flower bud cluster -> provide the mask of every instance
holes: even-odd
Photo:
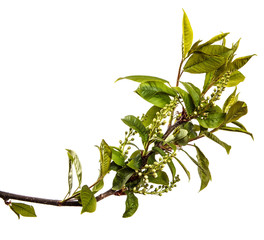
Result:
[[[146,195],[147,194],[152,194],[161,195],[166,192],[171,191],[173,187],[176,187],[176,182],[180,181],[179,180],[179,176],[178,175],[168,184],[170,185],[160,185],[157,187],[152,186],[154,185],[149,185],[149,179],[152,178],[157,178],[158,176],[158,172],[163,170],[167,164],[171,162],[173,157],[175,157],[176,153],[174,152],[172,153],[166,154],[166,155],[160,158],[159,157],[159,161],[155,161],[153,164],[147,164],[141,169],[136,171],[141,180],[138,185],[133,188],[133,192]]]
[[[166,118],[171,116],[172,113],[176,106],[177,106],[178,102],[177,98],[175,98],[171,100],[170,103],[165,105],[160,111],[156,113],[156,118],[153,119],[151,124],[147,127],[150,131],[149,135],[149,139],[155,138],[161,136],[162,136],[163,131],[161,127],[167,123]]]
[[[216,88],[214,88],[212,95],[211,93],[211,98],[209,102],[213,104],[214,106],[214,102],[218,100],[220,100],[220,98],[227,85],[230,78],[231,72],[229,71],[225,73],[222,78],[217,81],[216,84]]]
[[[128,155],[129,151],[131,148],[129,145],[125,151],[125,147],[129,144],[134,141],[134,137],[132,136],[134,136],[136,132],[131,128],[128,129],[130,130],[125,132],[125,137],[124,141],[120,140],[119,141],[119,149],[126,155]]]
[[[216,105],[215,103],[218,99],[219,101],[222,94],[222,93],[225,89],[230,78],[230,76],[231,72],[229,71],[223,75],[223,77],[218,80],[215,85],[217,85],[216,86],[210,96],[204,97],[203,96],[199,105],[193,113],[194,116],[200,116],[202,119],[207,117],[209,113],[207,112],[206,112],[211,106],[215,106]]]

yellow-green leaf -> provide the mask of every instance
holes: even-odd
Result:
[[[81,190],[80,195],[81,200],[82,208],[81,214],[85,212],[91,212],[89,213],[95,212],[97,203],[96,198],[95,198],[93,193],[87,185],[84,185]]]
[[[116,82],[120,80],[126,79],[137,82],[141,83],[146,82],[152,81],[157,82],[169,83],[169,81],[165,80],[164,79],[152,76],[140,75],[131,75],[133,76],[128,76],[119,78],[114,82]]]
[[[185,58],[188,52],[191,48],[193,40],[193,31],[189,20],[187,15],[183,9],[183,13],[182,30],[183,34],[182,35],[182,57]]]
[[[79,159],[76,153],[73,151],[69,149],[66,149],[69,159],[70,162],[71,160],[71,162],[69,165],[69,176],[67,177],[71,178],[72,177],[71,168],[71,163],[74,165],[76,172],[77,178],[79,183],[79,187],[81,186],[82,180],[82,167]],[[69,186],[70,184],[70,180],[72,182],[72,180],[73,179],[69,180]]]
[[[244,81],[245,77],[241,72],[237,71],[231,73],[229,81],[227,83],[226,87],[233,87],[238,85],[239,83]]]
[[[111,149],[105,141],[106,140],[102,140],[101,142],[100,149],[101,154],[100,163],[100,177],[103,177],[108,173],[112,156],[112,151]]]

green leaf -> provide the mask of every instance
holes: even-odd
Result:
[[[118,190],[122,189],[122,188],[133,174],[134,174],[134,170],[128,167],[125,167],[121,169],[117,171],[117,172],[114,179],[113,180],[113,184],[112,189],[114,190]]]
[[[144,125],[146,127],[151,124],[154,118],[156,118],[157,114],[156,116],[157,112],[158,112],[162,109],[161,108],[156,106],[152,106],[147,112],[144,117],[142,121],[142,122]]]
[[[204,189],[208,184],[211,179],[211,174],[209,168],[209,162],[208,160],[199,148],[195,145],[195,146],[197,153],[197,157],[199,165],[202,166],[202,170],[201,168],[198,168],[198,172],[201,180],[201,184],[200,191]]]
[[[240,128],[232,127],[230,127],[224,126],[219,129],[222,130],[234,132],[244,133],[250,135],[253,140],[254,140],[253,134],[249,132],[246,130]]]
[[[185,123],[183,126],[182,124],[182,128],[187,130],[188,132],[188,137],[189,139],[193,139],[193,138],[197,137],[197,133],[194,131],[196,131],[195,126],[190,122]]]
[[[126,209],[123,215],[123,218],[131,217],[137,210],[138,208],[138,199],[134,194],[133,192],[129,191],[126,192],[127,197],[126,202]]]
[[[121,169],[122,167],[118,165],[114,162],[112,161],[110,165],[110,166],[109,170],[112,171],[117,171]]]
[[[80,187],[82,182],[82,167],[78,157],[76,153],[73,151],[69,149],[66,149],[68,155],[69,161],[71,161],[74,165],[77,177],[79,183],[78,187]],[[69,184],[70,187],[70,182],[72,182],[71,176],[70,176],[68,176]],[[73,175],[70,173],[71,169],[70,169],[71,167],[69,167],[69,171],[70,175]],[[68,165],[70,166],[70,164]]]
[[[105,141],[106,140],[102,140],[101,142],[100,149],[100,177],[102,178],[107,174],[109,170],[110,164],[112,157],[112,151],[111,149]]]
[[[170,87],[169,87],[163,83],[159,82],[144,82],[146,83],[141,83],[138,89],[140,89],[141,93],[143,93],[143,95],[147,97],[156,93],[165,93],[171,96],[177,96],[176,92]]]
[[[132,115],[127,115],[129,116],[125,116],[122,120],[126,125],[133,129],[139,134],[141,138],[144,143],[148,140],[148,134],[147,130],[144,125],[139,119]]]
[[[205,128],[216,128],[220,126],[225,120],[225,113],[223,113],[220,107],[216,106],[209,109],[209,111],[208,116],[205,118],[199,118],[197,119],[200,125]]]
[[[246,56],[235,59],[232,63],[230,69],[231,71],[235,71],[243,67],[255,54],[247,56]]]
[[[117,150],[116,150],[112,147],[111,146],[112,155],[112,159],[116,164],[120,166],[124,166],[125,164],[125,158],[121,152]]]
[[[141,83],[135,92],[145,100],[153,104],[158,107],[163,108],[166,104],[170,103],[170,97],[168,96],[175,96],[177,95],[175,91],[171,88],[167,86],[163,83],[159,82],[144,82],[146,83]]]
[[[175,157],[175,158],[177,161],[181,166],[185,172],[190,182],[190,173],[184,165],[179,159]]]
[[[236,93],[237,88],[235,88],[235,89],[231,95],[227,98],[223,106],[223,112],[226,113],[227,113],[230,108],[233,104],[237,102],[238,98],[238,94],[237,96]]]
[[[156,174],[157,172],[157,176],[155,179],[154,177],[150,175],[148,176],[149,182],[162,185],[169,185],[169,179],[166,172],[162,171],[157,171]]]
[[[139,153],[139,154],[131,159],[127,165],[129,167],[135,170],[139,170],[142,166],[142,160],[141,153]]]
[[[26,217],[36,217],[35,211],[33,207],[33,206],[28,205],[23,203],[15,203],[13,201],[10,207],[17,215],[20,219],[20,215]]]
[[[232,122],[237,120],[241,117],[247,114],[248,111],[246,103],[241,101],[238,101],[232,105],[226,115],[225,122],[227,123]]]
[[[174,89],[178,92],[183,100],[183,101],[185,105],[186,110],[189,115],[193,112],[195,107],[192,99],[190,94],[189,94],[185,91],[183,90],[179,87],[175,87]]]
[[[212,44],[225,38],[229,33],[229,32],[227,33],[222,33],[215,36],[208,41],[201,45],[201,47]]]
[[[243,124],[237,121],[233,121],[232,124],[233,124],[244,130],[247,130]]]
[[[239,83],[244,81],[245,77],[242,73],[238,71],[235,71],[231,73],[229,81],[227,83],[226,87],[233,87],[238,85]]]
[[[101,190],[104,186],[104,181],[102,178],[101,180],[97,182],[94,186],[92,190],[93,193],[96,193]]]
[[[139,75],[131,75],[133,76],[128,76],[119,78],[114,82],[116,82],[120,80],[126,79],[141,83],[146,82],[157,82],[168,83],[170,82],[161,78],[151,76]]]
[[[174,134],[174,139],[173,141],[177,143],[179,145],[185,145],[187,144],[189,139],[188,135],[188,133],[189,135],[188,130],[184,129],[179,129],[175,135]]]
[[[188,54],[187,57],[191,55],[189,54],[191,54],[200,47],[199,45],[202,41],[203,40],[199,40],[197,41],[192,45],[191,49],[190,49]]]
[[[191,48],[193,39],[193,31],[189,20],[187,15],[183,9],[183,13],[182,30],[183,34],[182,35],[182,58],[184,59],[186,56],[188,52]]]
[[[208,89],[208,88],[212,82],[212,80],[214,76],[214,71],[206,73],[205,79],[203,87],[203,93],[205,93]]]
[[[200,164],[190,155],[189,154],[189,153],[182,149],[179,149],[182,151],[190,158],[195,165],[197,165],[197,167],[202,169],[202,165],[201,167]]]
[[[200,102],[200,93],[201,95],[199,88],[198,88],[191,83],[187,82],[181,82],[190,95],[192,99],[194,104],[196,107],[199,106]]]
[[[176,174],[176,169],[174,163],[171,161],[167,163],[171,172],[172,176],[172,178],[173,180]]]
[[[73,172],[72,165],[73,163],[69,157],[69,163],[68,178],[68,187],[69,185],[68,194],[67,192],[66,197],[71,194],[71,192],[73,184]]]
[[[95,211],[96,209],[97,202],[95,197],[93,193],[87,185],[84,185],[81,190],[80,195],[82,207],[81,215],[82,214],[85,212],[89,212],[91,213]]]
[[[212,133],[207,131],[204,131],[203,134],[207,137],[220,145],[225,148],[225,149],[228,155],[230,153],[231,147],[231,146],[222,141]]]
[[[215,70],[221,67],[226,61],[224,57],[222,56],[211,56],[206,54],[200,53],[194,53],[188,60],[183,68],[185,72],[194,73],[207,73]]]
[[[233,50],[225,47],[221,45],[209,45],[202,47],[200,46],[197,51],[201,52],[207,55],[217,56],[221,56],[227,58],[233,53]]]
[[[106,140],[102,140],[99,148],[98,146],[97,146],[100,152],[100,173],[97,181],[99,182],[93,187],[93,192],[97,192],[103,188],[104,184],[103,179],[105,176],[110,170],[110,165],[112,157],[112,150],[105,141]]]

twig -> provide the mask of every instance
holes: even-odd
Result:
[[[59,206],[79,206],[77,207],[83,206],[77,201],[79,200],[73,200],[65,201],[50,199],[41,198],[28,196],[15,194],[2,191],[0,191],[0,198],[1,198],[6,202],[9,200],[18,200],[22,201],[35,203],[48,205]],[[96,197],[97,202],[102,200],[107,197],[112,195],[121,196],[119,195],[124,195],[124,192],[120,193],[120,191],[117,191],[110,189],[109,190],[101,194]]]

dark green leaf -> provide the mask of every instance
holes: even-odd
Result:
[[[90,212],[90,213],[95,211],[96,209],[97,202],[95,197],[93,193],[87,185],[84,185],[81,190],[80,195],[82,207],[81,215],[82,214],[85,212]]]
[[[154,146],[152,149],[153,151],[161,155],[161,156],[165,156],[166,154],[161,148]]]
[[[122,120],[125,124],[135,130],[139,134],[142,139],[143,142],[146,142],[148,139],[148,134],[147,130],[143,124],[139,119],[132,115],[129,115],[122,119]]]
[[[237,96],[236,93],[237,88],[235,88],[235,89],[231,95],[227,98],[223,106],[223,112],[226,113],[227,113],[230,108],[233,104],[237,102],[238,98],[238,94]]]
[[[117,150],[112,147],[111,146],[112,154],[112,159],[116,164],[120,166],[124,166],[125,164],[125,158],[121,152]]]
[[[19,218],[19,215],[26,217],[36,217],[35,211],[33,207],[33,206],[28,205],[23,203],[15,203],[13,201],[10,207],[17,215]]]
[[[202,133],[207,137],[220,145],[225,148],[226,151],[229,155],[230,149],[231,151],[231,146],[222,141],[212,133],[205,131]]]
[[[135,196],[133,192],[129,191],[126,192],[127,197],[126,202],[126,209],[123,215],[123,218],[131,217],[137,210],[138,208],[138,200],[136,196]]]
[[[184,86],[186,90],[187,90],[190,95],[192,99],[194,104],[196,107],[199,106],[200,102],[200,92],[199,88],[198,88],[191,83],[187,82],[181,82]]]
[[[182,58],[185,58],[188,52],[191,48],[193,39],[193,33],[191,25],[187,15],[183,9],[184,15],[183,13],[182,30],[183,34],[182,35]]]
[[[232,105],[226,115],[225,122],[227,123],[232,122],[237,120],[241,117],[247,114],[247,107],[246,103],[241,101],[238,101]]]
[[[185,172],[188,177],[189,181],[190,179],[190,173],[184,165],[179,159],[175,157],[175,158],[181,166]]]
[[[154,118],[156,118],[157,114],[156,116],[157,112],[158,112],[162,109],[161,108],[156,106],[152,106],[147,112],[145,115],[143,120],[142,121],[142,122],[144,125],[146,127],[151,124]]]
[[[185,65],[184,67],[184,71],[186,72],[193,73],[207,73],[215,70],[222,66],[225,62],[226,61],[224,57],[222,56],[210,56],[206,54],[200,53],[194,53],[188,60]]]
[[[128,167],[125,167],[121,169],[117,171],[117,172],[113,181],[113,184],[112,189],[114,190],[118,190],[122,189],[122,188],[133,174],[134,174],[134,170]]]
[[[127,165],[129,167],[135,170],[137,170],[141,168],[142,166],[142,159],[140,151],[139,154],[131,159]]]
[[[187,144],[189,139],[188,136],[189,132],[188,134],[188,130],[184,129],[179,129],[177,133],[173,136],[175,137],[173,141],[177,143],[179,145],[185,145]]]
[[[208,116],[205,118],[199,118],[197,119],[200,125],[205,128],[216,128],[218,127],[224,122],[225,118],[225,113],[223,113],[220,107],[216,106],[209,109],[209,111]]]
[[[182,127],[182,128],[187,130],[188,132],[188,138],[191,139],[197,137],[197,133],[194,131],[196,131],[195,126],[196,125],[194,125],[190,122],[185,123]]]
[[[151,82],[156,82],[169,83],[168,81],[161,78],[151,76],[139,75],[131,75],[133,76],[128,76],[119,78],[114,82],[116,82],[120,80],[126,79],[141,83],[146,82],[153,81]]]
[[[190,94],[189,94],[185,91],[180,88],[181,87],[176,87],[175,89],[180,95],[183,100],[183,101],[185,105],[186,110],[189,115],[193,112],[195,107],[192,99]]]
[[[219,129],[222,130],[234,132],[244,133],[250,135],[254,141],[254,138],[252,133],[251,133],[246,130],[240,128],[232,127],[230,127],[224,126]]]
[[[235,71],[243,67],[255,54],[251,55],[238,58],[233,61],[231,65],[230,70],[234,72]]]
[[[117,171],[121,169],[122,167],[118,165],[114,162],[112,161],[110,165],[110,166],[109,170],[112,171]]]
[[[238,71],[235,71],[231,73],[229,81],[227,83],[226,87],[233,87],[238,85],[239,83],[244,81],[245,77],[242,73]]]
[[[74,164],[76,173],[77,174],[77,178],[79,183],[79,187],[81,186],[82,180],[82,168],[81,164],[77,155],[74,151],[67,149],[66,150],[69,158],[69,162],[70,161]],[[69,180],[69,184],[70,186],[70,181],[73,182],[71,181],[73,180]],[[68,176],[68,179],[70,179],[70,176]],[[69,170],[69,172],[71,175],[70,171],[70,167]]]
[[[202,152],[197,146],[195,146],[197,153],[197,157],[199,165],[202,166],[202,170],[201,168],[198,168],[198,172],[201,180],[201,184],[200,191],[204,189],[208,184],[211,179],[211,174],[209,168],[209,162],[208,160]]]
[[[157,184],[165,185],[169,185],[169,179],[166,173],[167,172],[161,171],[157,171],[156,174],[157,172],[157,176],[155,179],[153,176],[149,175],[148,180],[149,178],[149,182]]]

